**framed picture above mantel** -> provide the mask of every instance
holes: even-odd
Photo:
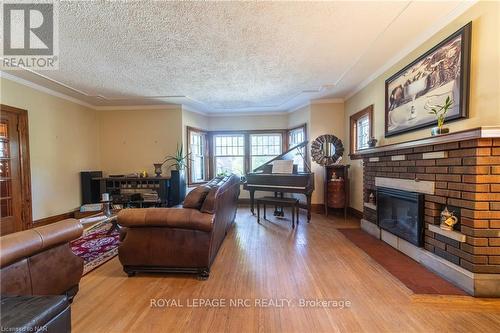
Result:
[[[469,81],[470,74],[471,21],[469,23],[432,48],[385,81],[385,137],[387,137],[436,125],[436,117],[428,112],[433,106],[443,104],[449,96],[453,102],[451,109],[447,112],[446,121],[468,118]]]

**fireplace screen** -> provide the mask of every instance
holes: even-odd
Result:
[[[419,193],[404,191],[379,187],[377,190],[377,211],[378,223],[381,228],[419,247],[423,246],[423,199],[424,195]]]

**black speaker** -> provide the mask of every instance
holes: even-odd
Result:
[[[102,171],[85,171],[81,173],[81,181],[82,201],[82,205],[86,204],[99,203],[101,199],[100,196],[100,181],[92,179],[102,177]]]
[[[185,172],[177,170],[171,170],[171,174],[169,191],[168,200],[168,207],[179,205],[183,202],[186,195],[186,187]]]

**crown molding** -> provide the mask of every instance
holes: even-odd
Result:
[[[402,50],[388,61],[376,71],[358,85],[349,93],[343,98],[346,101],[351,98],[372,82],[383,74],[409,54],[448,25],[454,20],[478,2],[478,0],[467,0],[462,2],[453,10],[441,20],[437,22],[424,33],[422,34],[407,47]]]
[[[306,102],[288,110],[287,113],[293,113],[303,108],[310,106],[311,104],[310,102]]]
[[[195,109],[192,107],[185,104],[182,104],[182,108],[183,112],[185,110],[189,112],[201,115],[207,117],[209,116],[209,114],[205,112]]]
[[[95,111],[96,110],[103,111],[116,111],[135,110],[139,111],[146,110],[172,110],[181,109],[182,105],[180,104],[157,104],[155,105],[137,105],[115,106],[94,106]]]
[[[208,112],[207,117],[235,117],[254,116],[283,116],[288,115],[289,112],[285,111],[255,111],[253,112],[223,112],[209,113]]]
[[[290,110],[285,110],[281,111],[277,110],[247,111],[231,112],[232,111],[216,112],[207,112],[201,111],[183,103],[175,104],[155,104],[133,105],[123,105],[99,106],[88,103],[71,96],[64,94],[30,81],[10,74],[0,70],[0,77],[28,87],[47,94],[53,96],[81,105],[93,110],[102,111],[136,110],[171,110],[179,108],[208,117],[248,116],[262,116],[285,115],[310,104],[310,102],[308,102]],[[199,102],[188,97],[183,97],[193,102]]]
[[[33,89],[47,94],[56,97],[60,98],[79,105],[84,106],[91,109],[95,109],[95,106],[88,103],[62,93],[53,90],[32,82],[18,77],[10,74],[0,70],[0,77],[28,87]]]
[[[301,104],[286,111],[289,114],[297,111],[305,107],[306,107],[317,104],[342,104],[346,101],[342,98],[325,98],[323,99],[314,99],[302,104]]]
[[[326,98],[322,99],[315,99],[311,100],[310,104],[340,104],[344,103],[344,99],[342,98]]]
[[[209,118],[216,117],[230,117],[253,116],[277,116],[275,115],[283,116],[288,114],[288,111],[261,111],[239,112],[212,112],[208,113],[195,109],[190,106],[183,104],[182,106],[183,110],[198,114]]]

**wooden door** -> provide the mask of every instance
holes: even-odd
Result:
[[[1,104],[0,121],[0,235],[4,235],[31,227],[31,199],[27,134],[27,111],[2,105]]]

